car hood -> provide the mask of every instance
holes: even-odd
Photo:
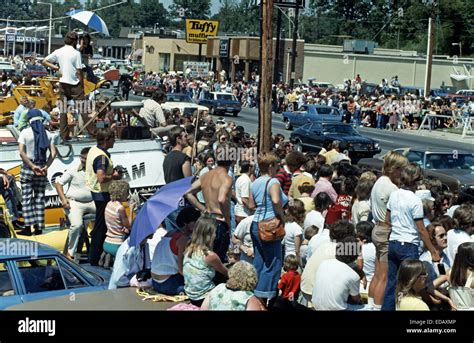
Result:
[[[174,108],[180,108],[178,109],[182,110],[185,108],[196,108],[200,111],[205,111],[203,110],[209,111],[209,108],[205,106],[199,105],[194,103],[186,102],[166,102],[161,105],[163,109],[169,110],[170,111]]]
[[[459,180],[461,184],[468,185],[474,185],[474,171],[467,169],[434,169],[433,172],[442,174],[452,176]]]
[[[353,143],[374,143],[375,141],[369,138],[361,136],[357,136],[347,135],[343,136],[336,134],[328,134],[330,135],[325,135],[325,137],[335,140],[336,140]]]

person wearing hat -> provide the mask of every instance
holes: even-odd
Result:
[[[20,156],[23,162],[20,175],[20,179],[22,191],[22,203],[23,215],[25,222],[25,228],[19,233],[23,235],[31,235],[32,228],[34,225],[36,235],[41,234],[44,226],[45,190],[48,182],[47,177],[47,173],[48,169],[56,157],[56,149],[52,140],[52,136],[44,127],[42,122],[43,116],[40,110],[32,108],[28,111],[27,115],[30,126],[22,130],[18,139]],[[49,149],[49,156],[46,155]]]

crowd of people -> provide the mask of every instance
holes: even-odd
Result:
[[[193,81],[182,82],[160,79],[161,86],[137,115],[145,128],[155,135],[168,137],[163,172],[167,184],[195,175],[195,181],[178,206],[164,221],[153,238],[156,245],[152,253],[148,237],[137,247],[130,244],[129,237],[137,204],[129,200],[129,186],[109,152],[119,134],[113,118],[107,128],[88,127],[98,144],[81,151],[80,163],[75,165],[56,181],[56,188],[71,223],[67,256],[74,259],[85,213],[95,215],[89,252],[89,263],[113,268],[109,288],[144,284],[165,295],[187,294],[192,305],[209,310],[313,309],[318,310],[399,310],[472,309],[474,281],[474,189],[461,189],[450,193],[438,180],[424,178],[422,169],[397,152],[389,152],[385,157],[382,173],[352,165],[347,157],[339,152],[337,142],[327,151],[305,154],[293,150],[293,146],[281,135],[274,135],[271,150],[257,154],[258,139],[234,123],[212,117],[206,113],[188,115],[175,110],[170,114],[161,108],[166,92],[175,91],[170,87],[192,87]],[[26,103],[17,111],[26,117],[18,141],[23,164],[20,178],[22,187],[22,208],[25,227],[19,232],[25,235],[40,234],[44,226],[44,196],[48,169],[57,154],[51,135],[44,125],[44,113]],[[45,65],[62,73],[58,92],[69,100],[83,100],[82,71],[81,55],[73,48],[78,36],[70,32],[65,39],[66,46],[45,58]],[[284,236],[271,240],[262,239],[260,223],[270,221],[284,227]],[[65,142],[69,137],[68,126],[60,115],[60,134]],[[357,110],[355,97],[340,105]],[[2,170],[3,188],[9,189],[8,174]]]

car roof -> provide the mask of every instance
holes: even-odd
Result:
[[[15,259],[29,257],[33,256],[48,255],[57,255],[58,251],[51,247],[45,244],[36,242],[36,241],[13,238],[7,238],[5,239],[0,239],[0,260],[5,259]]]

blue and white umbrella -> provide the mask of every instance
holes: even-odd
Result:
[[[108,28],[104,21],[95,13],[91,11],[87,11],[82,9],[73,10],[65,14],[81,22],[87,26],[99,32],[109,36]]]

